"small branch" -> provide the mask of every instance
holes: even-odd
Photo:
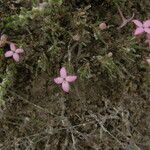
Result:
[[[59,116],[58,116],[52,113],[48,110],[44,108],[29,101],[16,93],[11,91],[8,91],[9,93],[21,100],[33,106],[38,109],[43,111],[51,115],[57,117],[61,117]]]
[[[122,20],[122,24],[117,28],[120,29],[127,25],[127,23],[128,23],[133,19],[135,14],[133,13],[132,17],[131,17],[128,19],[125,18],[118,4],[116,4],[118,10]]]

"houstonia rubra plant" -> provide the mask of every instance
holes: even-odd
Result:
[[[24,52],[24,50],[20,48],[16,48],[15,44],[13,43],[11,43],[10,46],[10,50],[5,53],[5,57],[12,57],[17,63],[20,59],[20,58],[19,54]]]
[[[134,34],[135,36],[140,35],[144,33],[150,34],[150,20],[147,20],[142,23],[141,21],[137,20],[133,20],[132,22],[137,26],[136,31],[135,29]]]
[[[77,78],[77,76],[73,75],[67,75],[67,72],[65,68],[66,67],[62,67],[60,70],[60,77],[54,78],[54,82],[57,84],[61,84],[62,86],[63,91],[65,92],[69,92],[70,88],[70,87],[69,83],[74,82]]]

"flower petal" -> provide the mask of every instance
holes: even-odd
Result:
[[[150,34],[150,28],[144,28],[145,32],[148,32],[146,33]]]
[[[64,92],[69,92],[70,87],[68,82],[66,81],[65,80],[62,84],[62,88]]]
[[[17,48],[15,52],[18,53],[23,53],[25,51],[23,49],[19,48],[18,49]]]
[[[13,56],[14,51],[13,53],[13,51],[8,51],[5,53],[5,57],[9,57]]]
[[[66,79],[67,82],[74,82],[77,78],[77,76],[67,76]]]
[[[19,60],[19,55],[16,53],[13,54],[13,58],[17,63]]]
[[[67,74],[67,72],[65,68],[66,67],[62,67],[60,70],[60,77],[65,78],[66,78]]]
[[[135,36],[138,35],[142,34],[144,31],[144,29],[142,28],[137,28],[134,33]]]
[[[143,26],[142,22],[141,22],[138,20],[132,20],[132,21],[136,26],[141,27]]]
[[[150,27],[150,20],[146,20],[145,22],[144,20],[143,27],[146,28]]]
[[[62,84],[64,80],[63,78],[59,77],[55,78],[54,77],[54,82],[57,84]]]
[[[16,48],[15,44],[13,43],[10,44],[10,49],[15,52]]]

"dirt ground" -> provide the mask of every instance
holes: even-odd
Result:
[[[134,24],[130,21],[122,27],[122,20],[119,9],[126,18],[145,20],[150,18],[150,4],[149,0],[68,0],[63,1],[59,0],[0,0],[0,28],[1,36],[4,34],[8,36],[8,41],[14,42],[18,47],[22,47],[25,51],[18,64],[10,58],[4,58],[4,53],[11,48],[8,43],[0,48],[0,142],[0,150],[150,150],[150,85],[150,67],[144,60],[150,56],[150,47],[144,43],[144,37],[138,38],[134,37],[133,33],[135,29]],[[65,93],[58,85],[54,83],[53,79],[59,75],[59,69],[64,65],[70,74],[74,74],[78,76],[77,80],[71,85],[71,89],[69,93]],[[106,22],[108,28],[104,30],[99,29],[99,23]]]

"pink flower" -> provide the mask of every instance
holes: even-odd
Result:
[[[139,35],[145,32],[149,34],[150,34],[150,20],[147,20],[142,23],[142,22],[138,20],[134,20],[132,21],[137,27],[134,33],[135,36]]]
[[[150,66],[150,58],[147,58],[146,61]]]
[[[150,46],[150,34],[147,34],[146,38],[147,36],[147,38],[145,42],[146,44],[147,42]]]
[[[13,59],[17,62],[18,62],[20,57],[19,54],[19,53],[23,53],[24,51],[24,50],[19,48],[17,49],[14,43],[11,43],[10,46],[10,50],[5,53],[5,57],[13,57]]]
[[[77,78],[78,77],[73,75],[69,76],[71,75],[67,76],[67,72],[65,68],[66,67],[62,67],[60,70],[60,77],[54,78],[54,82],[57,84],[62,84],[62,88],[64,92],[69,92],[70,88],[69,82],[70,84],[70,82],[74,82]]]

